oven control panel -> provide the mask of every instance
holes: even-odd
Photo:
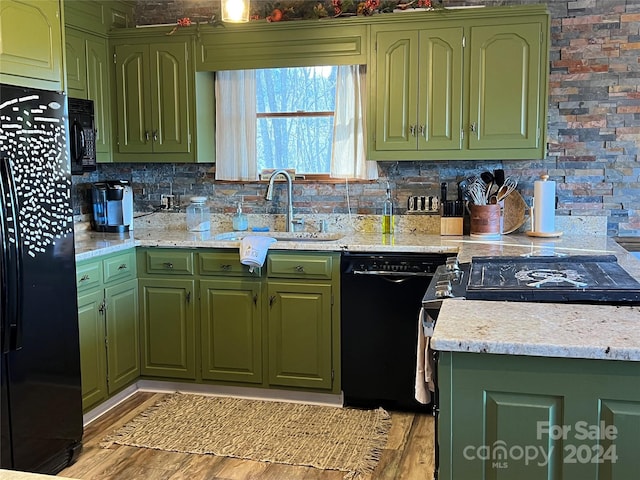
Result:
[[[459,263],[456,257],[449,257],[445,264],[438,267],[423,298],[422,304],[426,307],[439,308],[441,301],[448,298],[464,299],[471,265],[468,263]]]

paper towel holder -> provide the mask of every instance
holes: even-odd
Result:
[[[534,216],[539,213],[534,210],[533,204],[530,208],[530,212],[531,230],[526,232],[527,236],[538,237],[543,237],[547,238],[558,237],[562,236],[563,232],[559,231],[548,232],[534,231]],[[550,175],[546,174],[540,175],[540,180],[544,182],[548,181]]]

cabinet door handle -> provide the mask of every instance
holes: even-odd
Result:
[[[410,132],[410,135],[414,137],[416,136],[416,127],[415,125],[411,125],[409,128]]]
[[[472,122],[470,128],[470,129],[472,133],[476,133],[477,131],[477,124],[476,122]]]
[[[223,264],[219,267],[221,267],[221,270],[226,271],[230,271],[232,268],[233,267],[229,264]]]
[[[419,129],[419,135],[421,136],[426,137],[426,129],[424,125],[420,125],[418,129]]]
[[[191,299],[191,293],[189,290],[186,294],[186,302],[189,303],[190,303]]]
[[[106,304],[104,299],[100,305],[98,311],[99,309],[100,314],[104,314],[106,309]]]
[[[80,282],[84,282],[90,280],[90,276],[87,274],[83,275],[80,279]]]
[[[128,264],[121,264],[118,268],[118,270],[123,270],[128,268],[127,265]]]
[[[145,142],[148,142],[150,139],[149,131],[145,131]]]
[[[272,307],[276,297],[273,295],[269,297],[269,306]]]
[[[257,302],[258,298],[257,294],[254,294],[253,299],[254,306],[257,306]]]
[[[163,266],[168,269],[173,269],[173,264],[170,262],[165,262],[164,261]]]
[[[158,131],[156,130],[157,131],[153,131],[153,142],[158,141]]]
[[[304,266],[302,265],[298,265],[294,267],[294,270],[298,273],[304,273]]]

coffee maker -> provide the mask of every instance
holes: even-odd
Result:
[[[111,180],[109,181],[99,182],[92,184],[92,195],[93,213],[92,226],[93,230],[102,232],[119,233],[127,232],[133,229],[133,193],[129,182],[122,180]]]

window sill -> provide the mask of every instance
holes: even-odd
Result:
[[[376,180],[348,179],[332,178],[325,176],[305,175],[304,178],[294,178],[293,182],[297,184],[343,184],[347,182],[350,184],[354,184],[358,183],[363,184],[367,184],[376,183]],[[223,184],[267,184],[270,180],[257,180],[253,181],[249,180],[215,180],[215,183]],[[285,182],[285,178],[279,178],[274,181],[277,182]]]

